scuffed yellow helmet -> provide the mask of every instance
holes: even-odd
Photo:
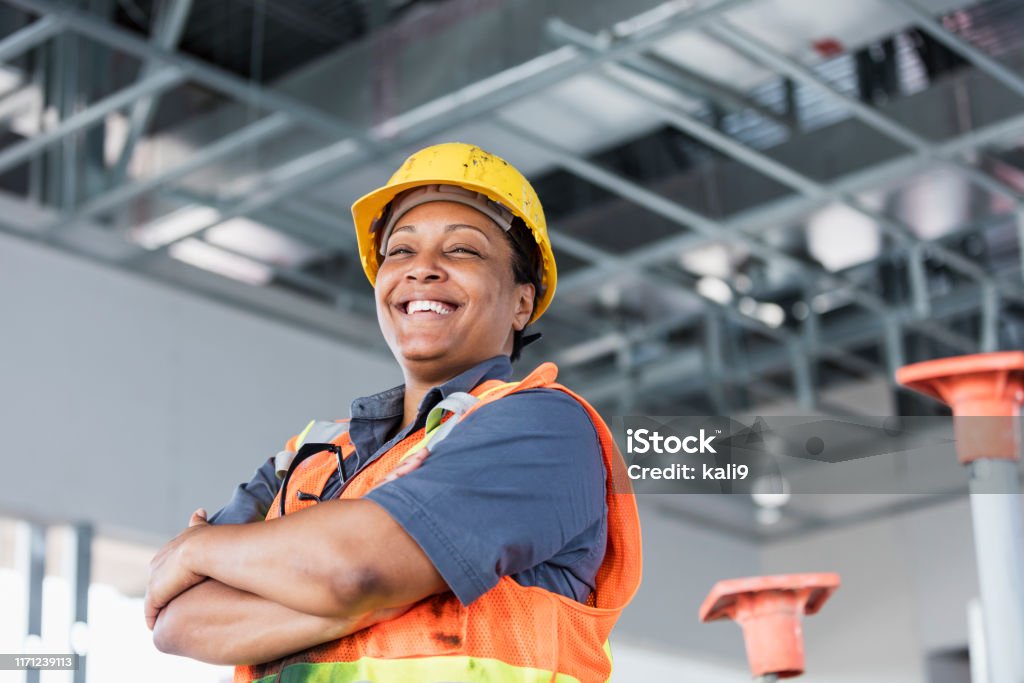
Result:
[[[379,267],[378,234],[385,209],[397,195],[407,189],[430,185],[455,185],[485,195],[523,220],[538,245],[541,256],[541,290],[537,294],[535,306],[530,322],[536,321],[548,307],[556,289],[557,271],[542,207],[534,189],[520,172],[503,159],[472,145],[452,142],[427,147],[411,155],[383,186],[361,197],[352,205],[352,214],[358,241],[361,263],[370,282],[374,284]]]

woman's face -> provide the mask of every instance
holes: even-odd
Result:
[[[458,203],[438,201],[420,205],[402,216],[389,238],[376,280],[375,294],[379,324],[390,349],[405,369],[432,378],[450,377],[489,357],[511,352],[513,330],[523,329],[532,313],[533,285],[515,283],[512,272],[512,247],[500,228],[490,219],[473,208]]]

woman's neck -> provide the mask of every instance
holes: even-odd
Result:
[[[402,421],[399,430],[404,429],[415,420],[417,415],[419,406],[427,392],[434,384],[413,385],[406,381]]]
[[[405,381],[405,389],[402,424],[399,429],[403,429],[415,421],[421,402],[429,390],[444,383],[475,366],[486,359],[480,359],[466,365],[427,372],[408,367],[404,369]]]

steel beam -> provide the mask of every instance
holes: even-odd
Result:
[[[791,126],[790,122],[769,108],[743,94],[660,56],[656,53],[648,51],[623,56],[620,63],[628,68],[700,99],[713,101],[717,104],[723,104],[734,111],[752,110],[764,118],[789,130]],[[587,54],[600,55],[615,45],[605,38],[595,36],[576,28],[559,18],[548,19],[545,29],[557,41],[585,47]]]
[[[980,348],[982,352],[993,352],[998,350],[999,346],[999,296],[998,289],[990,284],[986,284],[982,289],[981,315]]]
[[[263,260],[220,244],[208,243],[212,248],[259,263],[269,269],[274,277],[283,281],[311,291],[330,300],[335,308],[352,312],[371,313],[362,305],[362,300],[349,291],[335,286],[324,280],[297,267],[284,266]],[[182,190],[177,190],[166,194],[185,202],[208,206],[219,209],[219,204],[214,200],[199,196],[195,193]],[[278,221],[266,222],[269,226],[302,241],[305,236],[302,231],[294,228],[292,223]],[[177,244],[181,240],[173,242]]]
[[[1021,277],[1024,281],[1024,208],[1018,207],[1015,213],[1017,232],[1018,252],[1021,263]]]
[[[709,24],[707,32],[753,60],[768,66],[788,78],[820,91],[865,124],[908,147],[923,157],[934,158],[934,145],[916,132],[861,101],[838,90],[811,69],[732,24],[723,20]],[[1019,192],[971,165],[956,159],[941,159],[968,176],[972,180],[992,192],[1017,201],[1022,197]]]
[[[566,169],[630,201],[634,201],[664,217],[686,227],[692,227],[715,238],[719,233],[716,223],[663,197],[574,155],[551,142],[505,121],[502,126]],[[843,288],[857,303],[879,315],[888,316],[892,313],[890,306],[880,297],[872,292],[862,290],[854,283],[819,267],[810,267],[792,256],[743,233],[738,233],[739,241],[763,258],[780,258],[819,279]],[[601,267],[617,261],[622,262],[625,258],[611,255],[598,248],[557,233],[552,238],[556,246]],[[908,320],[907,324],[958,350],[969,352],[974,349],[974,342],[925,318]],[[792,339],[789,332],[762,325],[760,331],[784,342],[791,349],[801,346],[801,353],[806,353],[798,339]],[[721,306],[734,320],[745,321],[753,320],[730,306]],[[711,302],[692,291],[670,281],[671,286],[686,292],[707,305]],[[808,405],[813,403],[812,394],[804,390],[800,400]],[[650,279],[651,273],[636,268],[631,270],[639,276]],[[805,386],[807,381],[803,373],[797,376],[797,386]],[[1010,283],[999,283],[999,287],[1010,288]]]
[[[340,156],[320,151],[295,161],[308,165],[307,184],[315,184],[358,167],[372,156],[385,157],[440,132],[498,109],[527,95],[589,70],[600,60],[574,50],[556,51],[480,83],[474,84],[378,126],[374,136],[367,136],[338,120],[279,93],[262,88],[254,88],[249,83],[195,60],[164,50],[82,12],[67,8],[50,0],[2,0],[27,12],[43,12],[63,19],[71,29],[143,59],[155,59],[178,69],[194,80],[243,101],[292,115],[303,124],[341,140],[330,149],[346,149],[346,154]],[[694,10],[681,5],[656,26],[617,39],[612,54],[618,58],[637,53],[669,34],[710,21],[720,14],[745,4],[752,0],[721,0],[714,4]],[[271,203],[289,194],[293,187],[266,200]],[[352,145],[360,149],[349,158],[344,158]],[[249,210],[244,200],[237,207],[238,212]],[[380,135],[390,138],[386,143],[379,142]],[[256,202],[257,209],[269,205]],[[324,166],[318,172],[313,167],[319,164]],[[245,214],[231,211],[232,216]]]
[[[138,197],[158,189],[202,168],[226,158],[245,148],[284,133],[295,125],[292,119],[285,114],[277,113],[255,122],[204,147],[180,164],[153,176],[118,186],[84,203],[74,214],[47,228],[49,230],[58,230],[82,217],[94,217],[118,209]]]
[[[60,18],[49,16],[44,16],[31,24],[0,40],[0,62],[4,63],[9,62],[31,49],[37,46],[62,32],[65,28],[65,24]]]
[[[703,354],[694,348],[691,352],[679,353],[640,368],[633,379],[615,377],[596,381],[577,381],[580,393],[595,403],[617,395],[623,390],[625,382],[636,382],[636,390],[641,396],[669,388],[677,395],[707,391],[707,386],[703,374]],[[840,323],[823,327],[821,331],[821,345],[825,348],[840,350],[854,349],[869,344],[885,343],[888,355],[887,363],[898,362],[903,353],[900,326],[913,315],[908,307],[895,310],[890,318],[864,311],[856,313]],[[780,344],[746,356],[746,366],[728,368],[724,376],[727,383],[744,387],[759,376],[792,367],[790,352],[786,345]],[[977,302],[981,295],[979,285],[966,284],[933,301],[933,319],[961,316],[977,309]],[[977,352],[977,344],[972,345],[968,352]]]
[[[652,263],[664,260],[684,250],[719,240],[724,240],[742,231],[768,225],[776,225],[800,218],[815,206],[816,201],[803,196],[779,200],[768,205],[747,210],[719,224],[719,234],[715,236],[686,234],[668,237],[632,251],[622,257],[620,269],[599,265],[564,278],[559,284],[561,291],[573,291],[593,286],[618,273],[637,269]],[[855,192],[865,190],[924,169],[934,160],[905,156],[847,176],[827,185],[832,192]],[[1024,133],[1024,113],[959,136],[935,146],[933,154],[937,158],[952,157]]]
[[[917,25],[936,40],[960,55],[973,65],[1017,94],[1024,97],[1024,79],[947,29],[936,20],[931,13],[912,0],[895,0],[896,4],[901,6]]]
[[[154,97],[144,97],[134,102],[129,118],[128,132],[112,172],[113,184],[119,185],[127,175],[127,169],[137,143],[149,125],[156,101]],[[161,4],[151,40],[154,45],[166,50],[173,50],[180,40],[192,5],[192,0],[172,0],[169,4]],[[144,80],[158,71],[162,66],[154,59],[147,59],[142,67],[139,80]]]
[[[774,328],[755,318],[750,317],[740,312],[734,307],[718,303],[704,297],[695,291],[657,273],[649,271],[639,275],[644,278],[650,280],[663,287],[667,286],[674,291],[710,310],[718,310],[741,326],[784,344],[791,342],[795,338],[792,332],[782,328]],[[613,264],[622,258],[566,234],[556,233],[551,235],[554,246],[578,258],[605,265]],[[634,340],[641,337],[646,338],[668,333],[690,318],[693,314],[685,314],[681,316],[670,316],[652,325],[645,326],[626,334],[617,333],[624,344],[628,345]]]
[[[920,243],[907,227],[869,209],[848,194],[814,181],[710,128],[693,117],[661,105],[623,79],[613,77],[613,82],[628,90],[648,105],[658,108],[667,119],[687,132],[742,162],[800,191],[812,202],[827,198],[842,201],[876,221],[893,237],[910,246]],[[839,101],[868,124],[929,158],[937,153],[928,142],[902,125],[890,120],[873,109],[836,91],[809,70],[730,25],[720,20],[708,24],[710,34],[794,79],[825,91],[829,96]],[[939,248],[933,252],[952,267],[982,282],[988,281],[984,270],[955,252]],[[968,164],[954,164],[963,172],[978,183],[1019,203],[1019,194]],[[575,29],[570,30],[563,23],[552,26],[552,32],[581,49],[596,51],[604,49],[598,41]],[[1022,296],[1022,291],[1010,283],[1006,283],[1015,299]]]
[[[1,0],[7,4],[29,13],[49,15],[64,22],[68,29],[143,60],[157,61],[188,79],[256,107],[285,112],[294,117],[303,125],[332,137],[354,137],[362,144],[373,145],[373,141],[360,130],[334,117],[291,97],[267,88],[256,87],[247,81],[228,72],[200,61],[150,43],[129,31],[114,26],[90,14],[50,0]]]
[[[731,412],[731,408],[727,399],[720,379],[724,376],[726,365],[723,349],[726,330],[721,314],[714,311],[706,311],[703,329],[703,353],[706,360],[705,367],[709,397],[716,414],[725,415]]]
[[[605,80],[630,94],[678,128],[708,145],[805,195],[811,201],[829,200],[840,203],[866,216],[880,226],[884,232],[907,248],[921,243],[909,227],[867,207],[855,197],[848,194],[831,192],[828,187],[733,139],[699,120],[687,112],[659,101],[640,89],[627,77],[610,65],[604,69]],[[983,283],[991,282],[984,270],[960,255],[937,245],[930,245],[929,250],[953,268]],[[918,151],[925,154],[928,150],[927,144],[902,127],[882,117],[874,124],[899,135],[901,140],[914,142]],[[581,39],[576,33],[563,35],[563,39],[571,42],[581,49],[600,50],[594,42]],[[756,46],[758,54],[770,56],[773,65],[784,59],[759,42]],[[738,36],[729,36],[727,41],[737,47],[747,49],[754,39],[741,35],[739,44],[733,43]],[[849,99],[813,77],[812,84],[825,90],[836,98]],[[1008,283],[1012,296],[1024,301],[1024,290]],[[712,34],[724,41],[723,30],[711,30]],[[807,80],[807,75],[795,70],[796,74]],[[857,297],[859,301],[863,299],[862,294]],[[1011,191],[1004,189],[1004,194]]]
[[[273,180],[247,194],[246,198],[223,207],[219,218],[197,227],[187,234],[183,234],[158,248],[140,255],[135,261],[136,265],[141,265],[154,259],[180,240],[199,234],[230,219],[244,216],[269,207],[333,176],[340,165],[347,164],[359,148],[354,143],[346,139],[322,149],[314,155],[304,156],[277,169]]]
[[[706,144],[776,180],[789,186],[812,200],[829,200],[843,205],[871,219],[888,235],[906,248],[913,248],[922,245],[922,241],[914,235],[911,228],[868,207],[852,195],[832,192],[824,185],[778,162],[759,151],[742,144],[702,122],[689,114],[651,98],[645,98],[643,103],[675,126]],[[935,256],[963,274],[982,283],[990,281],[984,269],[960,255],[937,244],[930,244],[927,248]],[[640,97],[642,92],[629,82],[611,72],[607,80],[624,90]],[[1024,299],[1024,289],[1009,285],[1017,298]]]
[[[719,21],[709,25],[708,32],[716,38],[756,60],[760,61],[792,79],[817,89],[849,111],[862,122],[909,147],[923,158],[935,157],[932,144],[905,126],[887,117],[868,105],[835,89],[811,70],[728,22]],[[958,161],[947,161],[956,169],[991,192],[1003,196],[1020,205],[1021,199],[1020,193],[972,166]],[[852,197],[834,197],[875,220],[894,237],[904,242],[918,243],[907,227],[868,209]],[[984,271],[958,254],[940,249],[935,255],[946,261],[948,265],[983,282],[986,278]]]
[[[45,147],[74,133],[97,123],[110,113],[128,105],[138,98],[169,89],[184,81],[183,74],[165,71],[147,80],[139,82],[101,100],[90,107],[73,115],[51,130],[4,149],[0,154],[0,173],[8,170],[27,160]]]
[[[591,69],[597,60],[576,52],[544,55],[526,69],[518,68],[492,78],[493,89],[476,84],[428,105],[425,120],[417,121],[417,132],[405,131],[395,122],[386,122],[377,128],[389,137],[396,137],[400,131],[413,136],[381,147],[377,138],[368,136],[348,124],[290,97],[266,88],[254,87],[246,81],[194,59],[169,51],[140,39],[131,33],[97,20],[87,13],[72,9],[51,0],[3,0],[3,2],[30,13],[51,15],[66,22],[67,28],[145,60],[155,60],[179,69],[198,82],[251,105],[288,113],[294,116],[304,125],[336,138],[351,137],[376,155],[392,153],[404,145],[413,144],[437,132],[436,123],[459,109],[459,121],[470,120],[497,109],[524,96]],[[752,0],[720,0],[715,3],[695,10],[681,5],[655,27],[617,40],[613,53],[617,58],[634,54],[668,35],[682,29],[701,25],[730,10],[747,4]],[[440,129],[448,128],[456,124],[446,121]]]
[[[741,231],[726,233],[721,229],[721,224],[698,213],[575,155],[551,141],[543,139],[532,132],[503,120],[501,126],[565,169],[656,214],[685,227],[694,229],[707,237],[742,244],[758,257],[768,260],[773,259],[803,272],[813,272],[810,265],[774,246],[766,243],[757,237]],[[873,293],[860,291],[855,284],[819,267],[814,270],[818,277],[851,291],[858,303],[881,314],[888,310],[886,302]],[[662,259],[669,255],[661,254]]]

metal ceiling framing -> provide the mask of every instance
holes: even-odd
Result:
[[[657,22],[627,33],[611,29],[592,35],[559,20],[548,21],[548,32],[562,45],[528,63],[450,93],[370,128],[362,129],[272,87],[255,84],[176,50],[191,3],[187,0],[170,2],[149,41],[93,15],[52,0],[0,0],[39,19],[0,41],[0,62],[9,62],[63,34],[75,34],[136,58],[142,64],[137,81],[67,116],[48,129],[0,149],[0,175],[102,122],[110,113],[128,111],[129,131],[112,168],[110,189],[57,209],[52,220],[28,228],[5,225],[3,230],[67,248],[69,234],[145,196],[167,191],[176,181],[249,148],[300,130],[322,137],[324,145],[263,172],[251,193],[225,201],[177,191],[177,199],[216,208],[217,217],[150,249],[129,242],[118,263],[144,273],[160,271],[168,249],[181,240],[198,237],[230,219],[291,211],[321,226],[335,223],[341,231],[348,220],[295,199],[374,160],[388,159],[397,164],[411,147],[467,123],[483,123],[499,128],[562,169],[677,225],[678,231],[620,255],[552,226],[555,248],[586,264],[563,278],[558,289],[575,297],[626,276],[679,296],[687,304],[654,320],[623,326],[585,311],[551,311],[573,325],[587,320],[589,338],[554,350],[568,371],[584,380],[583,392],[626,412],[639,405],[668,414],[674,401],[701,394],[719,411],[731,407],[721,387],[749,383],[788,371],[797,403],[810,409],[818,404],[815,363],[824,360],[863,374],[876,366],[855,351],[873,342],[882,348],[880,372],[888,372],[905,360],[905,334],[924,335],[958,351],[993,350],[999,346],[999,320],[1007,305],[1024,305],[1024,262],[1009,276],[993,274],[942,238],[920,238],[909,225],[865,203],[859,195],[943,163],[973,185],[1009,202],[1016,212],[1020,240],[1024,240],[1024,199],[1020,190],[970,161],[989,148],[1024,139],[1024,112],[942,140],[932,141],[875,108],[838,90],[813,69],[744,31],[728,18],[729,13],[760,0],[723,0],[704,4],[669,3]],[[513,122],[500,113],[505,106],[584,74],[598,77],[692,139],[778,183],[794,193],[722,219],[709,217]],[[787,116],[706,77],[666,63],[650,50],[660,41],[681,31],[697,31],[783,78],[815,90],[855,119],[902,146],[903,154],[831,180],[819,180],[726,133],[685,106],[684,98],[707,100],[731,111],[749,110],[779,126],[795,125]],[[765,227],[793,226],[824,205],[839,203],[870,219],[897,249],[883,256],[904,263],[912,299],[906,303],[889,301],[860,279],[827,268],[766,238]],[[762,262],[784,266],[797,275],[808,304],[806,317],[797,324],[770,325],[743,311],[737,302],[720,303],[698,292],[691,278],[671,266],[682,252],[712,243],[737,243]],[[145,134],[157,97],[186,82],[194,82],[259,111],[262,117],[202,148],[178,164],[149,177],[130,179],[127,169],[132,153]],[[913,0],[893,0],[915,25],[1012,93],[1024,98],[1024,78],[948,29]],[[360,316],[359,295],[301,268],[270,265],[279,281],[290,282],[327,300],[326,316],[339,307]],[[763,342],[743,367],[732,367],[723,354],[726,337],[751,330]],[[855,305],[846,322],[825,324],[809,302],[820,295],[838,295]],[[685,351],[668,342],[661,356],[637,361],[636,348],[696,328],[700,342]],[[963,280],[947,292],[930,292],[925,261],[941,264]],[[948,321],[971,313],[979,315],[979,333],[967,336]],[[325,249],[357,260],[350,240],[324,241]],[[965,227],[980,234],[992,226],[985,222]],[[593,360],[611,356],[611,364],[593,364]],[[657,96],[644,85],[658,85]]]

